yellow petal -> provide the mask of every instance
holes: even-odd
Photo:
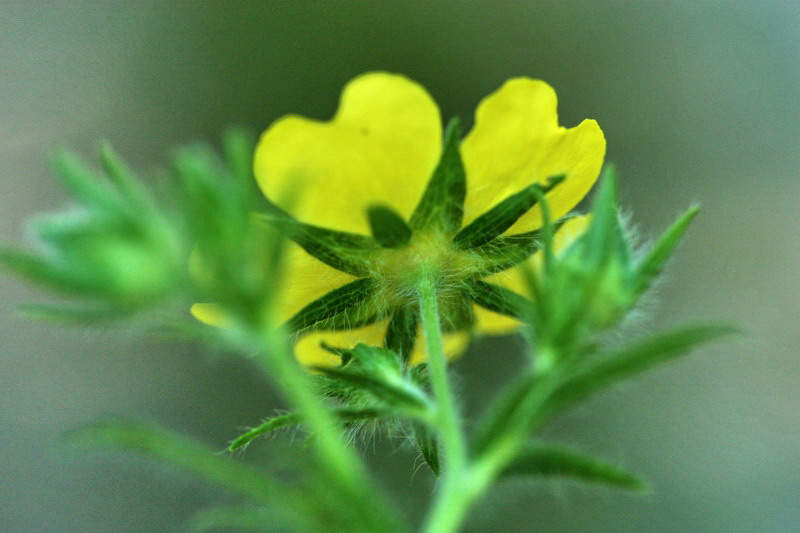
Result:
[[[438,108],[424,88],[402,76],[380,72],[359,76],[347,84],[343,91],[337,113],[331,122],[321,122],[297,116],[286,116],[272,124],[262,137],[255,153],[254,169],[259,185],[267,197],[305,222],[350,232],[369,233],[365,209],[374,204],[386,204],[404,216],[409,216],[419,199],[440,156],[442,129]],[[291,205],[281,203],[289,198],[297,198]]]
[[[576,127],[568,129],[558,125],[556,93],[543,81],[524,78],[516,78],[508,81],[497,91],[484,99],[477,108],[475,125],[462,143],[462,154],[468,178],[468,191],[465,209],[465,223],[470,222],[508,196],[535,182],[557,175],[565,175],[566,179],[547,196],[554,220],[562,216],[574,207],[588,192],[598,177],[605,153],[605,140],[602,132],[595,120],[585,120]],[[511,233],[525,232],[541,227],[541,212],[536,206],[507,231]]]
[[[297,342],[295,348],[296,358],[303,364],[311,366],[335,366],[340,363],[340,359],[321,347],[323,343],[333,347],[346,349],[354,347],[358,342],[376,346],[383,346],[388,321],[384,320],[368,326],[356,329],[332,332],[328,331],[311,332],[302,336]],[[444,334],[443,342],[446,355],[450,358],[462,355],[468,346],[470,338],[469,332],[463,331]],[[411,365],[416,365],[427,360],[423,337],[420,330],[409,360]]]
[[[474,306],[476,321],[475,329],[479,334],[498,335],[513,333],[521,323],[516,319],[487,310],[478,306]],[[591,219],[591,215],[583,215],[572,218],[562,225],[554,237],[553,244],[554,254],[561,254],[584,233]],[[533,298],[521,268],[516,267],[488,276],[484,281],[504,287],[529,298]],[[542,253],[538,252],[526,260],[536,273],[541,269]]]
[[[275,302],[275,316],[279,323],[284,323],[305,306],[329,292],[346,284],[356,279],[323,263],[307,253],[300,247],[292,242],[287,242],[284,260],[284,274],[278,296]],[[229,320],[218,305],[206,303],[196,303],[191,308],[191,313],[199,320],[212,326],[223,327],[229,325]]]
[[[514,318],[496,313],[476,305],[473,308],[476,320],[475,325],[475,330],[478,334],[487,335],[506,335],[515,332],[519,327],[521,322]]]
[[[302,364],[309,366],[325,366],[329,367],[339,365],[341,361],[339,357],[322,348],[323,342],[331,347],[347,349],[352,348],[359,343],[363,343],[375,346],[382,346],[387,325],[386,320],[368,326],[355,329],[334,332],[328,331],[311,332],[300,337],[295,346],[295,354],[298,361]]]
[[[206,324],[217,327],[227,327],[231,322],[219,305],[214,304],[204,303],[196,303],[191,306],[190,311],[193,316],[198,320]]]
[[[446,333],[443,334],[443,344],[445,355],[449,358],[454,358],[463,355],[467,348],[471,337],[469,331],[456,331],[458,332]],[[427,357],[424,338],[420,329],[412,352],[409,361],[412,366],[428,360]]]

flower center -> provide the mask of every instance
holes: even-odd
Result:
[[[385,295],[387,306],[392,307],[417,303],[417,288],[422,276],[434,276],[440,300],[447,300],[449,295],[457,291],[460,282],[468,278],[472,272],[470,254],[456,248],[452,242],[452,237],[438,232],[421,231],[413,234],[409,243],[402,247],[382,250],[373,263],[374,277],[380,284],[379,294]]]

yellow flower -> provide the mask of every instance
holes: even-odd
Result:
[[[464,309],[461,287],[481,281],[529,296],[516,263],[533,260],[533,250],[505,266],[486,269],[486,246],[454,246],[454,236],[508,197],[537,182],[544,188],[554,220],[566,215],[590,191],[600,171],[605,152],[605,138],[595,120],[585,120],[573,128],[559,127],[554,89],[541,80],[513,78],[479,104],[473,128],[460,144],[460,161],[457,136],[449,157],[466,177],[466,191],[454,215],[458,225],[414,223],[416,211],[441,159],[449,156],[439,111],[426,89],[403,76],[376,71],[359,76],[345,86],[335,118],[326,123],[292,115],[276,120],[263,135],[255,152],[254,171],[264,195],[303,224],[340,231],[349,238],[372,235],[383,222],[399,231],[413,226],[413,233],[400,235],[398,244],[372,245],[363,269],[336,269],[337,264],[292,242],[287,257],[287,275],[277,311],[281,319],[289,321],[313,302],[349,284],[370,294],[353,306],[362,312],[343,311],[342,320],[325,320],[316,328],[302,321],[295,349],[300,362],[310,365],[337,365],[336,348],[350,348],[359,342],[375,345],[393,344],[387,337],[397,334],[397,323],[418,329],[413,283],[418,272],[432,268],[437,272],[447,354],[456,355],[465,349],[471,331],[492,334],[511,333],[520,321],[477,304],[474,297]],[[530,233],[542,227],[540,207],[533,205],[501,233],[505,236]],[[561,225],[555,245],[564,246],[583,230],[585,219],[578,216]],[[192,308],[195,316],[209,323],[220,319],[214,308],[200,303]],[[411,365],[425,359],[423,342],[404,343]],[[300,200],[288,206],[280,203],[297,191]],[[558,185],[546,188],[549,177],[564,177]],[[363,287],[352,284],[365,279]]]

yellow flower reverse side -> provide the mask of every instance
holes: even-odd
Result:
[[[256,149],[254,171],[264,195],[303,222],[342,231],[371,234],[365,211],[372,205],[387,205],[408,220],[419,200],[441,155],[443,130],[439,109],[423,87],[403,76],[382,72],[360,75],[345,86],[336,115],[328,123],[292,115],[279,119],[264,133]],[[567,178],[547,196],[554,219],[565,215],[588,193],[599,175],[605,153],[605,138],[596,121],[587,119],[572,129],[558,125],[556,92],[543,81],[516,77],[479,103],[473,127],[460,146],[467,179],[467,193],[464,208],[464,226],[508,196],[538,180],[561,174]],[[286,321],[310,302],[356,279],[311,257],[297,245],[291,244],[287,259],[287,275],[277,314]],[[320,347],[322,342],[335,346],[352,346],[359,342],[382,346],[388,318],[365,327],[335,332],[318,331],[302,335],[295,346],[298,360],[311,365],[338,365],[338,358]],[[474,305],[477,333],[502,334],[515,330],[518,321]],[[484,279],[528,296],[519,268],[512,268]],[[507,233],[523,233],[542,227],[540,208],[535,207],[512,226]],[[564,246],[583,230],[585,218],[573,218],[558,232],[557,246]],[[445,335],[446,349],[451,356],[463,351],[468,341],[467,331]],[[212,307],[198,304],[192,310],[199,319],[213,323],[220,318]],[[424,359],[422,343],[418,341],[410,359],[412,364]],[[292,197],[296,191],[302,200],[291,205],[280,205],[282,198]]]

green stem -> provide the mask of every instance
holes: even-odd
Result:
[[[406,531],[405,527],[400,523],[391,507],[382,497],[369,480],[363,463],[351,447],[347,445],[342,436],[342,432],[331,412],[324,404],[311,383],[306,372],[298,365],[281,331],[265,326],[261,334],[264,362],[288,401],[299,410],[305,423],[314,434],[317,454],[321,467],[327,472],[331,486],[342,492],[355,515],[361,515],[361,531],[381,530],[388,532]]]
[[[444,466],[439,494],[424,527],[426,533],[449,533],[457,531],[466,515],[475,496],[472,492],[467,462],[466,441],[460,418],[449,383],[447,372],[447,360],[444,352],[434,276],[430,273],[421,279],[418,288],[422,326],[426,349],[430,379],[437,406],[436,421],[442,441],[444,454]]]
[[[418,287],[420,302],[421,319],[432,389],[435,396],[437,408],[437,420],[443,443],[445,455],[445,474],[463,469],[466,459],[465,438],[450,386],[447,373],[447,360],[444,352],[437,300],[436,288],[433,276],[427,275],[421,280]]]

